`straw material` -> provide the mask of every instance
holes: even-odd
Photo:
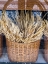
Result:
[[[3,32],[3,30],[1,24],[1,16],[0,19],[0,34],[4,33]]]
[[[45,36],[44,42],[45,40],[44,51],[44,57],[47,62],[48,62],[48,37]]]
[[[48,36],[48,21],[47,20],[43,20],[46,22],[46,26],[44,32],[44,34],[47,38]]]
[[[13,23],[11,19],[9,19],[7,15],[5,14],[7,13],[5,13],[1,22],[1,23],[3,30],[4,35],[5,33],[6,39],[7,37],[10,41],[14,42],[18,42],[22,41],[24,43],[28,43],[36,41],[41,39],[41,37],[42,37],[45,26],[45,24],[43,20],[37,15],[37,21],[34,21],[34,16],[32,14],[30,19],[29,17],[29,13],[26,14],[26,17],[23,13],[23,11],[19,17],[18,15],[18,19],[17,17],[16,21],[18,24],[17,25]]]
[[[2,38],[3,38],[1,34],[0,36],[0,58],[2,55]]]
[[[40,44],[40,40],[30,43],[18,43],[14,42],[16,43],[9,41],[7,38],[6,41],[7,45],[7,49],[8,55],[10,60],[14,62],[35,62],[37,60],[39,49]]]

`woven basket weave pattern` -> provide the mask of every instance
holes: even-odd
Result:
[[[45,42],[45,46],[44,49],[45,47],[44,52],[44,56],[46,61],[48,62],[48,38],[46,36]]]
[[[7,42],[7,48],[9,59],[14,62],[17,62],[15,61],[20,62],[35,62],[37,60],[39,48],[40,42],[40,40],[33,43],[26,44],[22,43],[16,43],[10,42],[7,38],[6,42],[7,40],[6,44]]]

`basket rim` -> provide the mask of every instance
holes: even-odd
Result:
[[[36,43],[38,41],[40,42],[40,40],[38,40],[31,43],[22,43],[14,42],[10,41],[7,37],[6,40],[7,41],[8,41],[12,43],[21,44],[29,44]]]

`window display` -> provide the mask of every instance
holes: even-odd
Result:
[[[8,1],[10,0],[6,1],[6,3],[5,3],[3,8],[0,8],[0,62],[5,62],[5,63],[9,62],[10,64],[10,62],[15,63],[13,62],[18,63],[47,63],[48,61],[48,12],[46,8],[39,0],[35,2],[35,0],[33,1],[29,1],[29,3],[28,2],[28,0],[26,1],[27,0],[22,0],[24,1],[21,0],[21,3],[19,1],[20,0],[17,0],[17,1],[15,0],[14,1],[12,0]],[[16,1],[16,4],[17,8],[19,9],[17,10],[16,8],[16,10],[12,8],[7,7],[11,4],[14,5],[15,1]],[[23,9],[22,7],[20,7],[19,6],[20,3],[20,6],[23,6],[21,5],[22,2],[26,3],[27,4],[27,8],[29,9],[24,9],[25,6],[26,8],[25,4],[22,5],[24,5]],[[35,4],[38,5],[39,9],[37,7],[37,10],[32,8],[32,11],[30,7],[35,6],[34,5]],[[46,4],[48,7],[47,1],[43,1],[47,3]],[[18,7],[17,4],[17,3],[18,2],[18,5]],[[33,4],[32,6],[30,4]],[[4,0],[3,2],[5,2]],[[34,4],[32,3],[34,2]]]

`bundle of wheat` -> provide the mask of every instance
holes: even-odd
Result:
[[[43,33],[43,32],[45,25],[45,24],[41,18],[37,15],[37,21],[34,21],[34,16],[32,14],[30,19],[29,17],[29,13],[25,13],[27,14],[25,16],[22,10],[20,17],[19,15],[17,19],[16,20],[18,21],[15,21],[19,24],[16,25],[13,23],[11,19],[9,19],[7,15],[6,16],[6,12],[5,14],[2,21],[1,22],[3,29],[4,27],[3,31],[6,37],[7,38],[12,41],[14,42],[18,42],[22,41],[24,43],[28,43],[33,42],[40,39]]]
[[[20,32],[22,32],[23,36],[22,34],[22,39],[24,43],[28,43],[33,42],[40,39],[43,33],[44,27],[45,29],[45,24],[41,18],[37,15],[37,21],[34,21],[34,16],[32,14],[30,19],[29,17],[29,12],[28,14],[27,12],[25,17],[23,13],[22,15],[23,12],[22,12],[19,18],[18,20],[17,18],[18,24],[19,22]],[[25,18],[26,18],[26,19],[25,20]]]

